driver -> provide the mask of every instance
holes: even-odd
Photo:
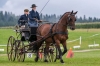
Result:
[[[40,20],[40,17],[38,12],[36,11],[36,7],[38,7],[34,4],[32,4],[31,8],[33,9],[30,11],[29,18],[29,27],[38,27],[38,22],[42,22],[42,20]]]

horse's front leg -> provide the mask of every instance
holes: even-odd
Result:
[[[56,40],[56,47],[58,48],[60,60],[61,63],[65,63],[64,62],[62,58],[62,52],[60,48],[60,41],[58,40]]]
[[[62,56],[67,52],[66,41],[62,42],[62,43],[64,50],[62,54]]]

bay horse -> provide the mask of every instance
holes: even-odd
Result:
[[[67,27],[69,26],[71,30],[75,30],[75,23],[76,19],[75,14],[76,16],[77,12],[75,12],[71,11],[73,12],[68,12],[64,13],[58,22],[57,24],[56,22],[56,24],[52,26],[51,24],[42,24],[42,25],[38,27],[37,32],[37,34],[40,36],[37,36],[37,40],[41,39],[41,37],[48,36],[52,35],[50,33],[51,31],[53,35],[54,34],[52,37],[50,37],[49,38],[45,40],[46,46],[44,54],[45,56],[45,60],[43,61],[47,62],[48,60],[47,61],[46,57],[48,53],[50,44],[54,42],[53,41],[54,39],[54,41],[56,45],[57,50],[58,49],[60,61],[61,63],[65,63],[64,62],[62,58],[62,57],[67,51],[67,45],[66,41],[68,38],[68,32]],[[64,49],[63,53],[60,48],[60,45],[61,43]],[[38,54],[37,56],[35,60],[36,61],[38,61],[38,57],[39,59],[38,55],[39,56]],[[38,42],[38,45],[40,48],[39,44],[40,45],[43,43],[40,44]],[[38,48],[37,53],[38,53],[38,49],[39,50]],[[54,37],[53,38],[53,39],[51,38]]]

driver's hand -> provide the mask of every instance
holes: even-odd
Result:
[[[20,27],[21,27],[21,23],[17,25],[19,26]]]
[[[39,20],[39,22],[43,22],[43,20]]]
[[[24,20],[19,20],[22,22],[24,22]]]
[[[33,18],[37,23],[38,21],[38,19],[34,18]]]

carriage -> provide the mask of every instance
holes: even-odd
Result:
[[[7,47],[7,51],[8,59],[9,61],[13,61],[17,60],[23,62],[24,62],[25,58],[27,53],[31,53],[35,55],[36,55],[36,52],[34,51],[32,46],[35,46],[33,45],[39,42],[43,42],[42,46],[39,48],[39,56],[40,54],[39,59],[42,60],[44,59],[43,55],[44,56],[45,43],[44,40],[40,39],[42,40],[37,40],[36,33],[37,27],[28,27],[27,23],[26,22],[25,26],[21,26],[20,29],[17,25],[15,29],[16,33],[16,36],[17,34],[16,39],[14,36],[10,36],[8,40]],[[55,44],[51,44],[49,47],[49,50],[48,59],[50,62],[54,62],[55,59],[57,55],[57,53],[56,49]]]
[[[22,63],[25,59],[26,52],[27,53],[34,53],[36,56],[35,60],[37,63],[38,59],[43,60],[41,59],[46,59],[43,61],[47,62],[49,60],[51,62],[55,61],[54,62],[58,59],[59,59],[61,63],[65,63],[64,62],[62,58],[62,57],[67,51],[67,46],[66,41],[68,38],[68,32],[67,27],[69,26],[71,30],[75,30],[75,23],[76,19],[75,15],[78,13],[76,12],[71,11],[73,12],[68,12],[64,13],[58,22],[59,23],[53,24],[44,24],[38,27],[38,30],[36,27],[32,27],[30,28],[26,25],[28,24],[25,24],[25,28],[23,29],[16,30],[17,33],[19,33],[17,36],[17,38],[15,38],[12,36],[10,36],[8,40],[7,49],[8,59],[11,61],[15,61],[17,59],[18,61],[22,61]],[[62,44],[63,49],[64,47],[63,51],[63,53],[60,47],[60,44]],[[39,57],[39,54],[43,56],[45,57]],[[28,33],[27,35],[26,37],[26,33]],[[28,49],[33,48],[30,50]],[[24,36],[23,34],[24,32]]]

